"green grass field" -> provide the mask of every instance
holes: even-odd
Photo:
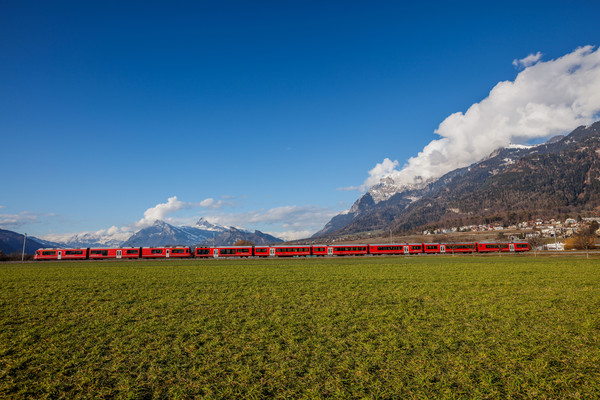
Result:
[[[387,398],[408,399],[453,398],[476,399],[600,399],[600,261],[568,258],[415,256],[409,257],[265,260],[212,260],[109,262],[73,262],[0,265],[0,398],[245,398]]]

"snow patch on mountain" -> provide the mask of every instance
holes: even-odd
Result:
[[[214,224],[210,222],[204,218],[200,218],[193,227],[199,229],[206,231],[223,232],[227,230],[227,228],[223,226],[218,224]]]
[[[381,178],[380,183],[370,188],[368,192],[371,196],[376,204],[389,199],[396,194],[412,190],[418,190],[423,188],[434,180],[425,180],[421,178],[416,179],[414,183],[408,184],[397,184],[392,177]]]
[[[532,145],[514,144],[510,144],[507,146],[503,148],[508,149],[530,149],[537,146],[538,145]]]

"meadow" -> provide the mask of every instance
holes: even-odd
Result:
[[[25,398],[48,399],[75,398],[135,399],[190,398],[224,399],[241,398],[506,399],[600,399],[600,260],[515,255],[499,257],[445,256],[385,257],[267,260],[193,260],[30,263],[0,265],[0,398]]]

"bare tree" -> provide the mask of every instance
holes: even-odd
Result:
[[[541,240],[540,236],[531,236],[528,240],[528,241],[530,248],[533,248],[535,256],[536,258],[537,256],[537,249],[541,244]]]
[[[589,250],[595,248],[595,239],[596,239],[594,227],[598,225],[596,222],[595,226],[589,225],[584,226],[574,235],[573,240],[573,245],[575,249],[585,250],[587,258],[589,258]]]

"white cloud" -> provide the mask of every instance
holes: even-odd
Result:
[[[120,227],[112,226],[111,228],[94,231],[87,231],[75,233],[47,234],[39,237],[49,241],[66,243],[65,242],[81,240],[88,241],[95,241],[99,243],[104,243],[108,245],[112,245],[115,243],[127,240],[134,232],[130,227]]]
[[[113,227],[92,232],[95,236],[113,239],[114,240],[124,241],[128,239],[134,232],[128,227],[123,227],[111,226]]]
[[[594,50],[594,46],[585,46],[555,60],[539,62],[526,68],[518,74],[515,80],[499,82],[481,102],[473,104],[465,113],[457,112],[446,118],[434,132],[442,137],[431,142],[416,156],[409,159],[401,169],[395,169],[399,162],[386,159],[371,170],[362,187],[370,187],[386,174],[394,180],[396,184],[404,185],[438,177],[457,168],[464,167],[485,157],[498,148],[513,143],[526,143],[532,140],[569,132],[578,126],[592,123],[600,114],[600,50]],[[535,62],[539,53],[521,60],[522,64]]]
[[[224,202],[220,200],[216,201],[212,198],[207,198],[199,203],[200,206],[207,208],[213,209],[217,209],[221,208],[224,204]]]
[[[302,230],[298,231],[292,230],[290,231],[274,231],[264,232],[271,235],[284,240],[285,241],[289,241],[303,239],[311,236],[316,232],[313,230]]]
[[[243,213],[233,213],[207,216],[206,218],[209,222],[227,226],[236,226],[249,227],[258,225],[267,227],[258,229],[270,232],[276,236],[280,237],[284,236],[290,238],[306,237],[319,230],[334,216],[340,212],[326,207],[313,206],[308,205],[306,206],[287,206],[274,208],[266,210],[256,210]]]
[[[0,214],[0,227],[13,228],[18,228],[24,225],[32,223],[38,222],[40,215],[35,213],[25,211],[17,214]],[[1,209],[6,207],[0,207]]]
[[[148,209],[144,212],[144,217],[133,224],[137,228],[142,228],[152,225],[155,221],[160,220],[168,222],[176,222],[179,220],[168,216],[180,210],[198,207],[202,207],[210,209],[218,209],[228,204],[220,200],[216,201],[212,198],[208,198],[198,203],[188,202],[184,202],[178,199],[177,196],[173,196],[168,199],[166,203],[160,203],[155,206]]]
[[[518,68],[526,68],[531,66],[538,62],[541,58],[542,54],[539,51],[535,54],[531,54],[526,57],[521,59],[517,59],[513,60],[513,65]]]
[[[135,226],[140,228],[148,226],[153,224],[157,220],[165,220],[168,215],[176,211],[186,208],[190,207],[190,204],[178,200],[177,196],[169,197],[166,203],[160,203],[153,207],[148,209],[144,213],[144,217],[134,224]]]

